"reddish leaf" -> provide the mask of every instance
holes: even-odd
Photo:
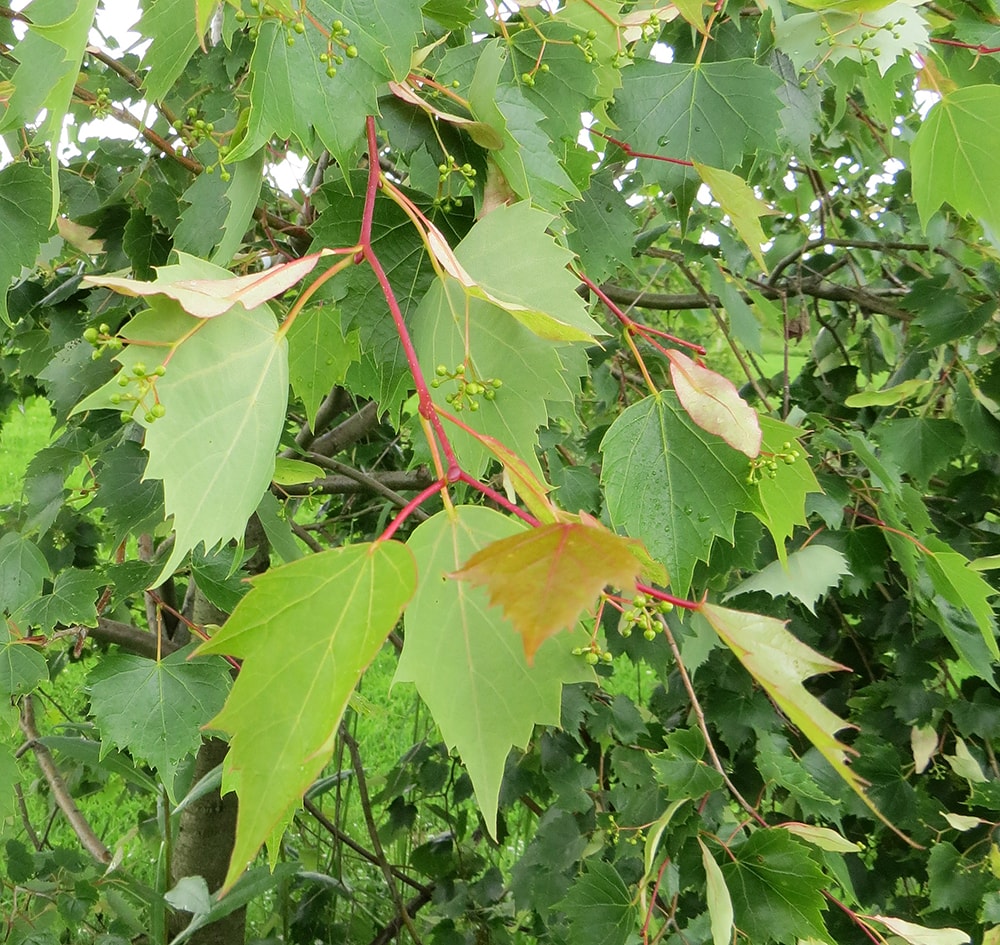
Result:
[[[760,452],[762,435],[757,414],[740,396],[734,384],[726,378],[696,363],[680,351],[669,351],[671,376],[677,396],[693,421],[701,428],[720,437],[731,446],[754,459]]]
[[[634,540],[620,537],[597,525],[572,522],[543,525],[527,532],[496,541],[471,557],[464,568],[452,575],[487,589],[491,603],[500,606],[522,636],[525,653],[529,663],[542,642],[562,629],[573,628],[582,610],[591,605],[606,585],[630,589],[641,570],[641,545]]]

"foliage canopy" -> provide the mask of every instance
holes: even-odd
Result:
[[[1000,315],[1000,15],[992,0],[760,0],[755,4],[578,0],[489,4],[466,0],[145,0],[130,46],[100,31],[109,1],[33,0],[21,11],[0,7],[0,404],[11,430],[20,408],[42,397],[46,433],[0,517],[0,827],[4,942],[343,941],[626,943],[1000,942],[1000,687],[991,572],[1000,566]],[[395,678],[383,704],[365,697],[376,671]],[[385,736],[401,697],[412,734]]]

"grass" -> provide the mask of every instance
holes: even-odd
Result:
[[[51,427],[51,416],[47,402],[41,398],[31,398],[24,404],[11,407],[4,418],[0,431],[0,506],[14,503],[20,500],[24,476],[28,464],[37,451],[46,445]]]

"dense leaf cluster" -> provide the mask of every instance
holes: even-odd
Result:
[[[761,0],[753,6],[696,2],[401,0],[143,0],[136,44],[105,36],[99,1],[33,0],[22,12],[0,4],[0,462],[16,464],[12,433],[27,409],[41,424],[0,515],[0,935],[6,943],[263,942],[626,943],[1000,942],[1000,660],[990,575],[1000,564],[1000,264],[1000,14],[990,0]]]

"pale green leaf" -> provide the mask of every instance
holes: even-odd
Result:
[[[242,600],[221,630],[197,652],[226,653],[245,660],[225,706],[211,724],[232,735],[224,770],[223,788],[236,791],[240,800],[236,842],[224,888],[231,888],[265,841],[280,834],[307,789],[332,755],[336,732],[352,691],[393,627],[414,588],[416,577],[413,558],[404,546],[394,541],[339,547],[272,570],[252,580],[253,590]],[[271,849],[272,864],[279,851]]]
[[[174,780],[179,763],[198,750],[202,742],[201,729],[222,707],[230,686],[229,668],[223,660],[204,658],[189,659],[191,648],[184,648],[159,661],[124,653],[114,653],[103,658],[88,676],[91,693],[91,712],[101,728],[105,746],[114,745],[156,769],[165,784],[169,797],[174,801]]]
[[[674,594],[686,594],[696,562],[707,559],[717,536],[733,542],[733,527],[738,511],[760,512],[759,502],[747,480],[749,469],[748,458],[694,424],[672,393],[649,397],[625,410],[610,427],[602,443],[603,463],[602,474],[611,522],[631,536],[642,540],[653,556],[665,564]]]
[[[47,219],[51,189],[48,176],[43,169],[24,162],[16,162],[0,171],[0,319],[9,324],[7,292],[20,275],[23,267],[33,266],[40,245],[47,237],[50,230]]]
[[[413,682],[432,714],[448,747],[456,747],[469,773],[486,826],[495,834],[498,797],[507,755],[512,747],[526,747],[535,725],[559,725],[562,684],[594,678],[590,666],[570,652],[574,642],[564,635],[547,641],[539,649],[531,666],[527,663],[520,637],[499,609],[490,606],[484,591],[463,581],[449,580],[445,577],[460,568],[471,555],[491,542],[522,532],[520,523],[487,508],[464,506],[441,512],[416,528],[408,542],[422,579],[405,616],[405,641],[395,677],[397,682]]]
[[[815,613],[815,604],[829,589],[838,585],[842,576],[850,574],[847,562],[843,555],[835,549],[825,545],[811,544],[789,555],[785,561],[774,561],[759,572],[744,580],[725,595],[724,600],[753,591],[763,591],[774,597],[789,595],[802,602],[811,613]]]
[[[703,181],[707,185],[759,266],[766,274],[767,268],[761,247],[767,241],[760,223],[760,217],[776,212],[757,196],[744,179],[730,172],[695,162],[695,167]]]
[[[312,463],[281,457],[277,457],[272,481],[279,485],[287,485],[307,483],[324,477],[325,473],[322,468]]]
[[[836,733],[849,725],[804,688],[803,681],[814,675],[848,668],[811,649],[787,631],[783,622],[767,616],[730,610],[706,602],[700,605],[699,610],[750,673],[787,717],[812,743],[839,775],[875,814],[891,827],[864,792],[865,784],[849,765],[851,749],[836,739]]]
[[[937,752],[939,740],[938,735],[934,727],[930,725],[924,726],[912,726],[910,734],[911,749],[914,760],[914,773],[919,774],[926,770],[933,755]]]
[[[943,96],[920,125],[910,149],[910,157],[913,180],[913,197],[919,211],[922,225],[926,229],[931,217],[944,202],[950,204],[958,214],[975,216],[995,232],[1000,232],[1000,163],[995,159],[1000,150],[1000,87],[993,85],[974,85],[958,89]]]
[[[973,784],[985,783],[989,780],[983,772],[979,762],[972,755],[963,739],[956,737],[955,755],[947,755],[943,756],[955,773]]]
[[[555,341],[593,341],[593,334],[606,334],[589,315],[583,300],[576,290],[579,283],[565,267],[573,255],[557,244],[545,230],[553,221],[553,216],[532,208],[527,201],[512,205],[498,207],[477,222],[455,251],[455,258],[474,283],[467,288],[471,294],[502,307],[540,337]]]
[[[790,833],[824,850],[842,853],[852,853],[861,852],[862,847],[845,839],[841,834],[830,828],[802,823],[788,822],[780,826]]]
[[[572,410],[573,394],[565,359],[572,352],[568,345],[543,340],[503,310],[480,299],[469,296],[462,285],[451,279],[436,282],[427,293],[414,317],[413,339],[421,365],[432,376],[439,364],[451,371],[463,364],[465,381],[489,385],[493,379],[503,382],[492,401],[479,396],[461,398],[461,420],[475,431],[492,436],[527,462],[536,478],[544,478],[536,457],[537,431],[552,415],[565,416]],[[454,429],[448,435],[464,468],[475,476],[484,470],[491,459],[489,450],[462,429]],[[458,392],[458,381],[443,377],[439,386],[431,391],[434,402],[450,413],[457,407],[445,398]],[[474,400],[479,408],[470,409]]]
[[[860,408],[872,406],[886,406],[899,404],[917,396],[929,388],[932,382],[925,379],[914,378],[890,387],[875,391],[866,391],[850,395],[843,401],[847,407]]]
[[[227,212],[221,224],[222,236],[209,260],[218,265],[226,265],[238,250],[256,211],[264,176],[263,170],[267,150],[263,148],[255,154],[233,165],[230,173],[231,177],[226,193]]]
[[[969,935],[959,929],[951,928],[942,928],[934,929],[925,927],[897,918],[879,915],[875,915],[870,918],[885,925],[890,931],[899,936],[912,945],[963,945],[971,941]]]
[[[0,537],[0,611],[13,612],[41,594],[44,580],[49,576],[49,566],[41,552],[34,543],[15,532],[11,531]]]
[[[152,42],[144,57],[144,64],[149,68],[143,78],[143,87],[150,100],[157,101],[163,98],[183,71],[198,45],[199,36],[195,24],[193,4],[179,3],[175,0],[146,0],[142,5],[142,17],[137,27],[144,36],[152,37]]]
[[[964,832],[975,828],[982,824],[987,823],[982,818],[946,812],[942,812],[943,818],[947,821],[950,826],[959,831]]]
[[[150,456],[144,477],[163,480],[166,514],[174,516],[175,544],[160,576],[170,573],[200,541],[208,548],[243,534],[245,525],[272,480],[276,449],[284,423],[288,389],[286,348],[271,311],[265,304],[248,311],[240,305],[213,319],[195,319],[172,300],[153,298],[151,310],[140,313],[120,331],[131,342],[117,357],[123,372],[78,404],[74,411],[129,408],[134,402],[113,403],[110,398],[135,391],[141,398],[133,418],[146,428],[145,447]],[[134,373],[137,363],[148,373],[165,360],[171,354],[167,373],[155,380],[155,396],[166,410],[163,417],[149,421],[144,418],[155,402],[152,393],[143,394]],[[222,271],[208,263],[186,259],[184,267],[199,279],[217,278]],[[219,391],[226,391],[226,399],[219,401]],[[119,378],[129,383],[119,387]]]
[[[729,945],[732,937],[734,913],[731,898],[722,871],[704,843],[698,838],[702,861],[706,876],[706,894],[711,923],[712,937],[714,945]]]

